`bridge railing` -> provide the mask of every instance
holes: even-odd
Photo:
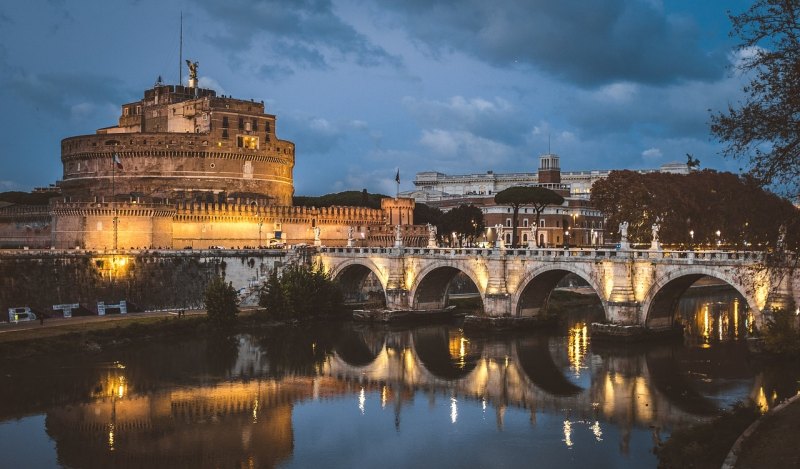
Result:
[[[764,252],[750,251],[725,251],[721,250],[707,251],[661,250],[623,250],[604,248],[574,248],[568,249],[546,248],[525,249],[521,248],[507,249],[488,248],[406,247],[395,248],[387,247],[321,247],[318,252],[329,254],[370,255],[392,254],[461,257],[481,257],[502,256],[520,258],[538,258],[542,259],[567,258],[573,258],[577,260],[624,258],[629,259],[644,259],[686,262],[739,262],[750,263],[760,261],[764,258]]]

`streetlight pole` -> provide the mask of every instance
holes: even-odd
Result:
[[[564,249],[568,249],[569,247],[569,237],[570,233],[567,229],[564,233]]]

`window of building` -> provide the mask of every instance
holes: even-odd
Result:
[[[527,233],[523,233],[522,240],[523,242],[527,243],[528,239],[528,235]]]
[[[238,126],[239,130],[244,130],[244,119],[240,117],[238,120]]]
[[[258,131],[258,120],[253,120],[252,123],[252,131]]]
[[[227,128],[229,127],[229,123],[228,118],[227,116],[223,116],[222,122],[222,126],[223,128]]]
[[[226,139],[229,138],[227,127],[222,130],[222,138]]]
[[[505,222],[505,226],[507,227],[511,227],[512,225],[512,220],[509,218],[507,218]]]
[[[266,123],[265,121],[265,130],[268,135],[271,131],[271,124],[268,120]]]
[[[544,219],[540,219],[540,227],[544,228],[545,226],[546,228],[546,224]]]
[[[141,106],[136,106],[136,114],[139,115],[141,114]]]
[[[529,225],[529,221],[526,217],[524,220],[523,218],[523,226],[527,228]]]
[[[126,107],[127,108],[123,108],[123,114],[124,116],[128,116],[129,114],[130,109]]]
[[[559,227],[560,225],[560,223],[557,219],[556,221],[556,227]]]
[[[254,149],[258,149],[259,140],[258,137],[244,135],[246,136],[238,135],[237,138],[237,145],[239,148]]]

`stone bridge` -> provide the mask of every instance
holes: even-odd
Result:
[[[684,251],[585,249],[518,249],[385,247],[321,247],[316,259],[351,295],[361,290],[370,273],[376,277],[385,294],[387,309],[435,310],[446,306],[450,282],[460,272],[471,279],[480,295],[485,313],[490,316],[533,316],[546,307],[551,292],[565,275],[574,274],[586,281],[601,299],[607,323],[662,329],[672,325],[679,298],[699,278],[706,276],[720,280],[737,290],[747,303],[757,324],[763,321],[763,312],[776,308],[793,308],[799,303],[800,275],[789,267],[766,267],[764,253],[736,251]]]

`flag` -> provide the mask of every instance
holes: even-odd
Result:
[[[119,157],[118,154],[115,153],[113,156],[113,160],[116,165],[117,168],[122,169],[123,169],[123,166]]]
[[[399,185],[400,181],[399,170],[398,168],[395,179],[396,183],[398,183]]]

